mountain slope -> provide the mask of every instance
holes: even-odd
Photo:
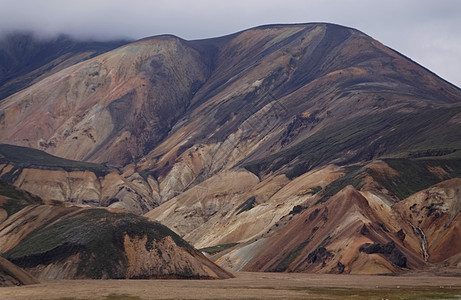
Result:
[[[128,41],[95,42],[87,41],[89,42],[77,41],[63,35],[53,39],[40,38],[28,33],[13,33],[3,36],[0,40],[0,101],[5,98],[32,84],[40,80],[76,63],[80,62],[128,43]]]
[[[215,253],[212,258],[232,270],[373,273],[390,273],[439,266],[459,267],[459,257],[450,245],[457,237],[459,211],[457,193],[461,171],[461,90],[405,57],[359,31],[332,24],[306,24],[262,26],[219,38],[188,42],[173,36],[153,37],[138,41],[66,68],[5,99],[0,104],[0,142],[40,149],[54,155],[110,168],[112,172],[103,176],[70,172],[52,173],[42,168],[23,168],[10,183],[49,199],[55,192],[61,201],[121,208],[140,214],[152,210],[145,215],[166,225],[196,247]],[[2,166],[2,176],[12,175],[21,162],[9,159]],[[430,188],[440,191],[442,202],[422,197]],[[446,206],[454,211],[438,220],[432,217],[446,212]],[[40,193],[43,173],[47,179],[44,193]],[[414,210],[408,214],[406,204]]]
[[[457,219],[461,213],[458,193],[461,187],[459,160],[414,160],[400,159],[399,165],[394,158],[388,162],[377,161],[362,165],[353,165],[342,168],[331,166],[306,173],[292,180],[283,175],[272,175],[261,181],[241,171],[213,177],[154,209],[145,215],[170,227],[198,248],[211,252],[213,260],[232,270],[343,273],[390,273],[427,268],[434,264],[442,264],[456,268],[460,263],[457,247],[447,244],[457,239]],[[422,246],[421,240],[423,233],[427,239],[427,246]],[[425,258],[422,247],[427,247],[430,259]],[[459,173],[449,173],[455,169]]]
[[[419,150],[436,148],[439,143],[419,142],[427,137],[427,128],[437,126],[436,120],[421,121],[418,114],[429,114],[436,108],[441,120],[452,119],[445,130],[447,135],[459,135],[457,118],[461,96],[458,89],[358,31],[330,24],[310,24],[303,25],[261,27],[220,39],[188,42],[169,36],[146,39],[126,46],[65,70],[25,91],[11,97],[2,104],[3,118],[1,131],[3,142],[40,148],[59,156],[74,159],[124,164],[135,161],[152,150],[151,158],[166,154],[166,149],[159,144],[163,141],[169,145],[168,149],[203,143],[220,143],[231,142],[248,145],[239,151],[248,163],[284,149],[291,148],[283,153],[284,160],[299,160],[308,167],[338,160],[358,160],[407,151],[414,145]],[[329,145],[341,143],[350,154],[341,159],[325,151],[329,158],[303,156],[291,146],[303,140],[305,144],[314,144],[320,140],[325,142],[308,152],[318,152]],[[456,149],[460,146],[441,136],[445,148]],[[409,140],[402,128],[407,128],[418,133]],[[385,129],[393,126],[399,129],[395,133],[380,135]],[[357,124],[365,124],[369,129],[363,132],[357,132]],[[360,151],[356,147],[363,140],[369,145]],[[265,170],[269,168],[264,161],[256,166]],[[448,111],[443,107],[449,104],[456,105]],[[341,127],[341,135],[332,135]],[[116,112],[124,110],[123,118]],[[253,132],[259,132],[259,136],[251,137]],[[251,151],[257,144],[258,152]],[[38,128],[35,124],[48,124]]]
[[[232,275],[218,267],[166,227],[157,223],[148,221],[141,217],[121,212],[113,212],[103,209],[94,209],[71,207],[41,206],[28,206],[0,225],[1,255],[41,279],[112,278],[228,278]]]
[[[43,204],[42,198],[48,204],[52,203],[69,202],[75,205],[86,206],[102,206],[121,209],[138,214],[143,214],[158,205],[159,201],[158,187],[156,182],[152,180],[145,181],[139,174],[129,169],[120,174],[118,170],[100,164],[68,160],[50,155],[40,150],[4,144],[0,144],[0,195],[8,196],[5,200],[1,199],[0,203],[6,210],[5,215],[10,215],[26,205],[31,204]],[[23,192],[25,190],[40,197],[40,201],[35,200]],[[18,191],[8,184],[13,185],[23,191]],[[26,199],[26,201],[16,199]]]
[[[0,258],[0,287],[18,285],[34,284],[39,283],[39,281],[23,270],[10,262],[1,257]]]
[[[29,88],[3,101],[2,106],[2,138],[9,143],[42,148],[53,154],[73,159],[82,160],[93,158],[98,161],[106,161],[119,165],[123,165],[139,156],[165,136],[174,121],[184,110],[191,93],[206,79],[207,67],[199,58],[198,52],[177,38],[171,37],[160,37],[155,39],[141,41],[115,50],[98,57],[70,67],[48,77]],[[151,97],[158,101],[150,101]]]

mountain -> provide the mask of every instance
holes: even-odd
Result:
[[[30,33],[24,32],[7,34],[0,38],[0,100],[21,90],[46,77],[72,65],[116,48],[129,42],[124,40],[106,42],[86,41],[78,41],[64,35],[59,36],[55,38],[39,38]]]
[[[461,203],[460,186],[461,165],[459,160],[438,160],[432,158],[415,160],[393,159],[343,167],[329,166],[308,172],[290,181],[285,175],[269,175],[261,182],[252,172],[236,171],[214,177],[190,189],[146,214],[150,218],[157,220],[170,227],[198,248],[211,254],[211,258],[219,264],[235,271],[276,271],[369,274],[394,273],[406,270],[424,269],[436,264],[459,268],[461,262],[455,243],[458,234]],[[448,173],[455,168],[457,173]]]
[[[0,253],[4,258],[0,257],[0,285],[25,284],[37,283],[37,279],[66,279],[89,278],[97,279],[118,278],[177,278],[220,279],[233,277],[233,275],[217,266],[176,234],[161,224],[150,221],[143,217],[115,209],[92,208],[64,205],[60,202],[49,203],[45,206],[43,199],[0,181]]]
[[[107,206],[132,212],[138,214],[146,213],[158,205],[158,188],[154,181],[147,179],[147,183],[138,173],[128,170],[119,175],[118,170],[100,164],[76,161],[56,157],[39,150],[11,145],[0,144],[0,181],[13,184],[21,190],[25,190],[46,200],[47,204],[66,201],[78,205]]]
[[[461,168],[461,90],[404,56],[357,30],[327,23],[262,26],[222,37],[191,42],[169,35],[148,38],[130,43],[64,68],[1,100],[0,105],[1,179],[47,200],[122,209],[146,216],[169,227],[195,247],[200,248],[219,264],[233,270],[301,272],[391,273],[435,267],[442,271],[460,268],[461,261],[454,246],[458,236],[460,207],[458,191]]]
[[[40,279],[66,279],[89,278],[97,279],[118,278],[209,278],[219,279],[232,277],[232,275],[214,264],[174,233],[164,226],[141,217],[121,212],[112,212],[105,209],[50,206],[44,205],[26,207],[2,223],[0,227],[1,252],[4,257]]]

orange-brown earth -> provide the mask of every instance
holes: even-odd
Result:
[[[144,218],[121,211],[103,209],[42,205],[38,206],[29,206],[14,214],[0,225],[0,254],[41,280],[60,279],[78,279],[91,278],[95,279],[122,278],[195,278],[216,279],[231,278],[231,274],[217,266],[163,225],[148,221]]]
[[[48,201],[58,201],[80,206],[102,206],[130,211],[164,223],[196,248],[203,248],[215,262],[231,270],[367,274],[392,273],[436,267],[459,269],[460,195],[461,90],[359,31],[331,24],[267,25],[212,40],[187,41],[171,36],[159,36],[138,41],[70,66],[0,101],[0,142],[36,148],[68,159],[96,162],[98,166],[61,167],[36,160],[32,163],[11,158],[11,152],[0,156],[1,178]]]

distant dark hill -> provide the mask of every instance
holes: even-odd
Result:
[[[29,148],[5,144],[0,144],[0,164],[3,163],[7,164],[10,163],[14,164],[18,168],[25,168],[52,169],[72,171],[72,170],[77,171],[78,170],[85,171],[85,170],[93,172],[98,175],[105,175],[111,171],[108,167],[98,164],[65,159],[51,155],[43,151]],[[3,179],[7,181],[11,179],[4,177]]]
[[[105,42],[87,41],[79,41],[67,36],[63,35],[53,38],[39,38],[30,33],[11,33],[4,36],[0,39],[0,101],[12,94],[32,84],[38,80],[57,72],[66,67],[108,51],[128,43],[128,41],[121,40]]]

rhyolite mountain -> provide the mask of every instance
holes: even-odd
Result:
[[[461,90],[395,51],[357,30],[332,24],[314,23],[262,26],[219,38],[191,41],[168,35],[142,39],[77,63],[44,77],[0,101],[0,168],[1,179],[45,200],[122,209],[146,216],[167,226],[193,245],[209,253],[215,262],[232,270],[353,273],[388,273],[443,266],[443,270],[458,270],[461,264],[459,249],[461,194]]]

